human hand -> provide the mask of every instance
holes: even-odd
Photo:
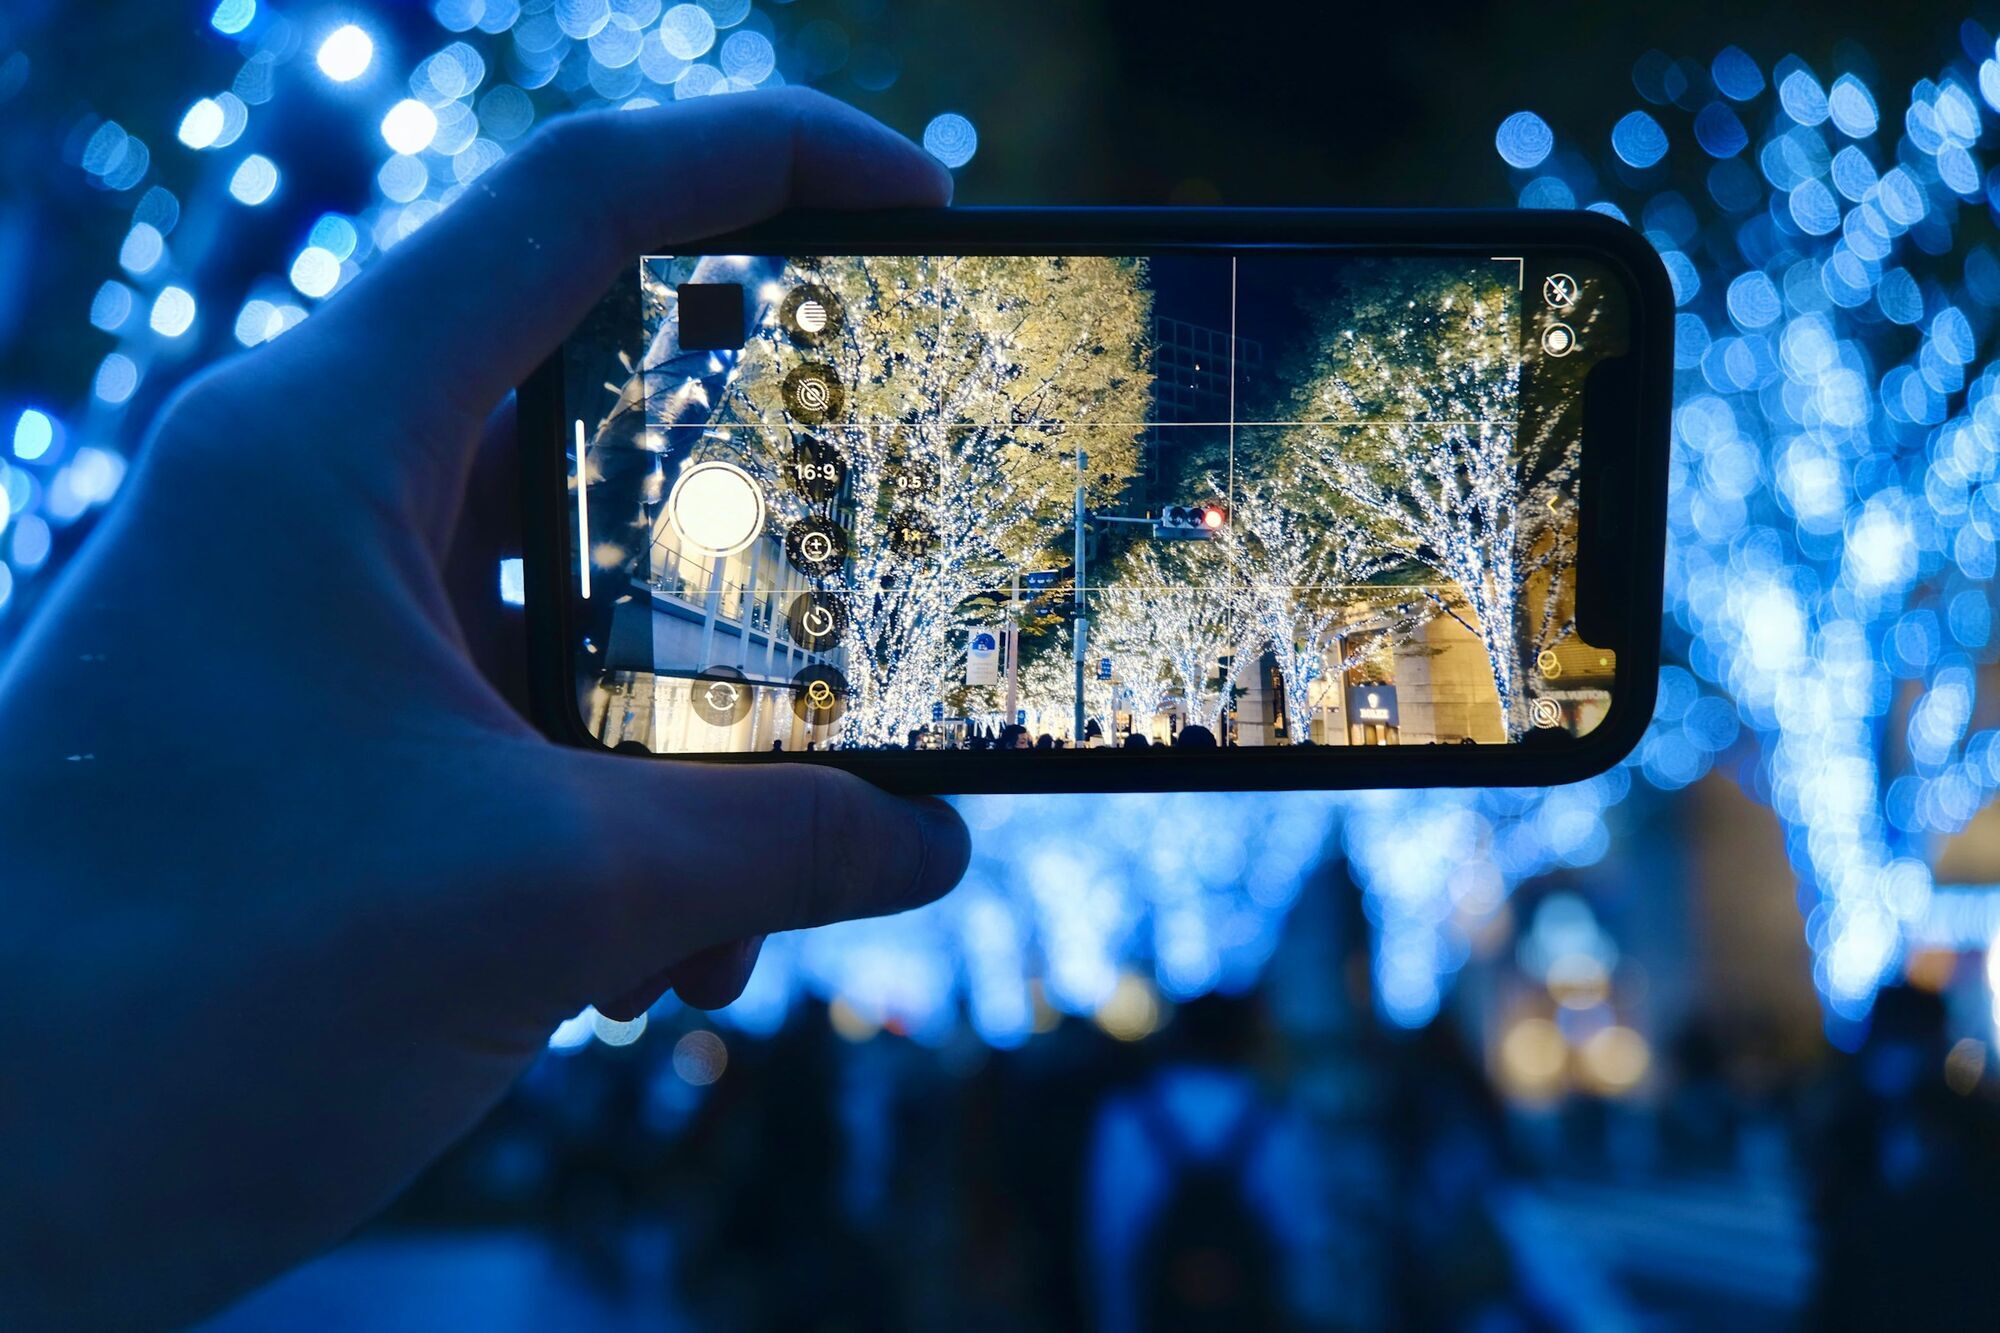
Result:
[[[914,907],[949,889],[967,862],[964,826],[941,802],[897,800],[827,767],[671,764],[548,745],[508,701],[497,612],[495,516],[510,518],[511,440],[481,424],[640,252],[753,222],[784,208],[943,205],[950,179],[916,148],[861,114],[818,95],[788,90],[561,119],[291,333],[200,378],[164,411],[125,493],[0,672],[0,843],[10,920],[0,970],[0,1323],[17,1326],[179,1323],[342,1238],[497,1101],[559,1023],[589,1002],[625,1016],[670,988],[708,1008],[740,992],[764,933]]]

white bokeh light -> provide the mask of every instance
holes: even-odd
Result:
[[[196,312],[196,303],[191,293],[181,287],[169,286],[161,290],[152,306],[149,322],[153,330],[169,338],[178,337],[191,328]]]
[[[333,290],[340,277],[340,261],[333,253],[319,246],[307,246],[297,257],[291,267],[289,277],[293,286],[304,295],[316,298],[325,296]]]
[[[405,99],[391,108],[381,123],[381,133],[388,145],[398,154],[412,156],[429,147],[436,136],[439,126],[438,118],[429,106],[415,99]]]
[[[276,167],[268,158],[258,154],[252,154],[243,160],[231,177],[228,191],[238,202],[251,206],[261,205],[269,199],[277,188],[279,177]]]
[[[343,83],[352,81],[364,73],[372,62],[374,51],[373,40],[365,30],[354,24],[347,24],[336,29],[325,38],[318,49],[316,59],[319,68],[330,80]]]
[[[213,98],[203,97],[191,105],[180,123],[177,136],[184,145],[197,150],[215,146],[222,135],[225,125],[225,117],[222,105]]]

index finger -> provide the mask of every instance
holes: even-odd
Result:
[[[441,406],[469,423],[478,421],[572,330],[624,266],[651,248],[742,227],[790,207],[865,208],[940,206],[950,199],[949,173],[912,143],[856,109],[807,89],[706,97],[640,110],[578,113],[551,123],[519,154],[477,179],[459,200],[376,263],[311,321],[316,364],[360,372],[376,407],[388,400],[422,411]]]

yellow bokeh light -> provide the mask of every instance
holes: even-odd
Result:
[[[1505,1086],[1517,1097],[1529,1100],[1547,1099],[1560,1090],[1568,1060],[1567,1046],[1557,1025],[1546,1018],[1530,1017],[1516,1022],[1503,1037],[1500,1048],[1500,1070]]]
[[[1578,1053],[1582,1081],[1594,1091],[1610,1095],[1618,1095],[1631,1090],[1643,1079],[1650,1066],[1651,1052],[1645,1038],[1633,1028],[1613,1025],[1601,1029],[1584,1041]]]
[[[1160,1012],[1158,998],[1151,983],[1136,974],[1127,974],[1120,977],[1111,994],[1096,1010],[1095,1020],[1103,1031],[1119,1041],[1136,1041],[1152,1033],[1159,1026]]]

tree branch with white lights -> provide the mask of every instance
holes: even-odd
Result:
[[[1453,586],[1426,591],[1437,613],[1450,616],[1481,641],[1491,669],[1503,724],[1512,740],[1528,733],[1528,696],[1539,679],[1538,655],[1569,630],[1567,576],[1574,558],[1573,497],[1579,445],[1573,429],[1545,429],[1524,440],[1519,426],[1522,342],[1513,267],[1471,273],[1458,261],[1417,269],[1407,263],[1369,268],[1341,307],[1341,317],[1322,326],[1316,375],[1299,396],[1299,425],[1285,442],[1304,475],[1330,491],[1382,554],[1429,568]]]
[[[850,691],[840,743],[871,746],[899,743],[925,722],[963,665],[967,598],[1005,583],[1014,570],[1048,563],[1070,533],[1077,448],[1087,450],[1087,493],[1099,504],[1116,495],[1134,470],[1150,384],[1146,350],[1150,305],[1142,264],[1114,258],[846,257],[785,263],[773,290],[811,282],[831,293],[845,311],[836,336],[812,348],[795,347],[771,302],[727,376],[694,455],[735,460],[763,484],[776,522],[789,525],[829,508],[787,485],[786,467],[807,435],[832,447],[847,469],[839,517],[851,558],[829,584],[843,592],[849,616],[840,652]],[[845,397],[844,410],[825,425],[804,425],[788,413],[781,388],[786,373],[807,361],[827,365]],[[922,543],[892,542],[890,530],[914,526],[926,533]]]

